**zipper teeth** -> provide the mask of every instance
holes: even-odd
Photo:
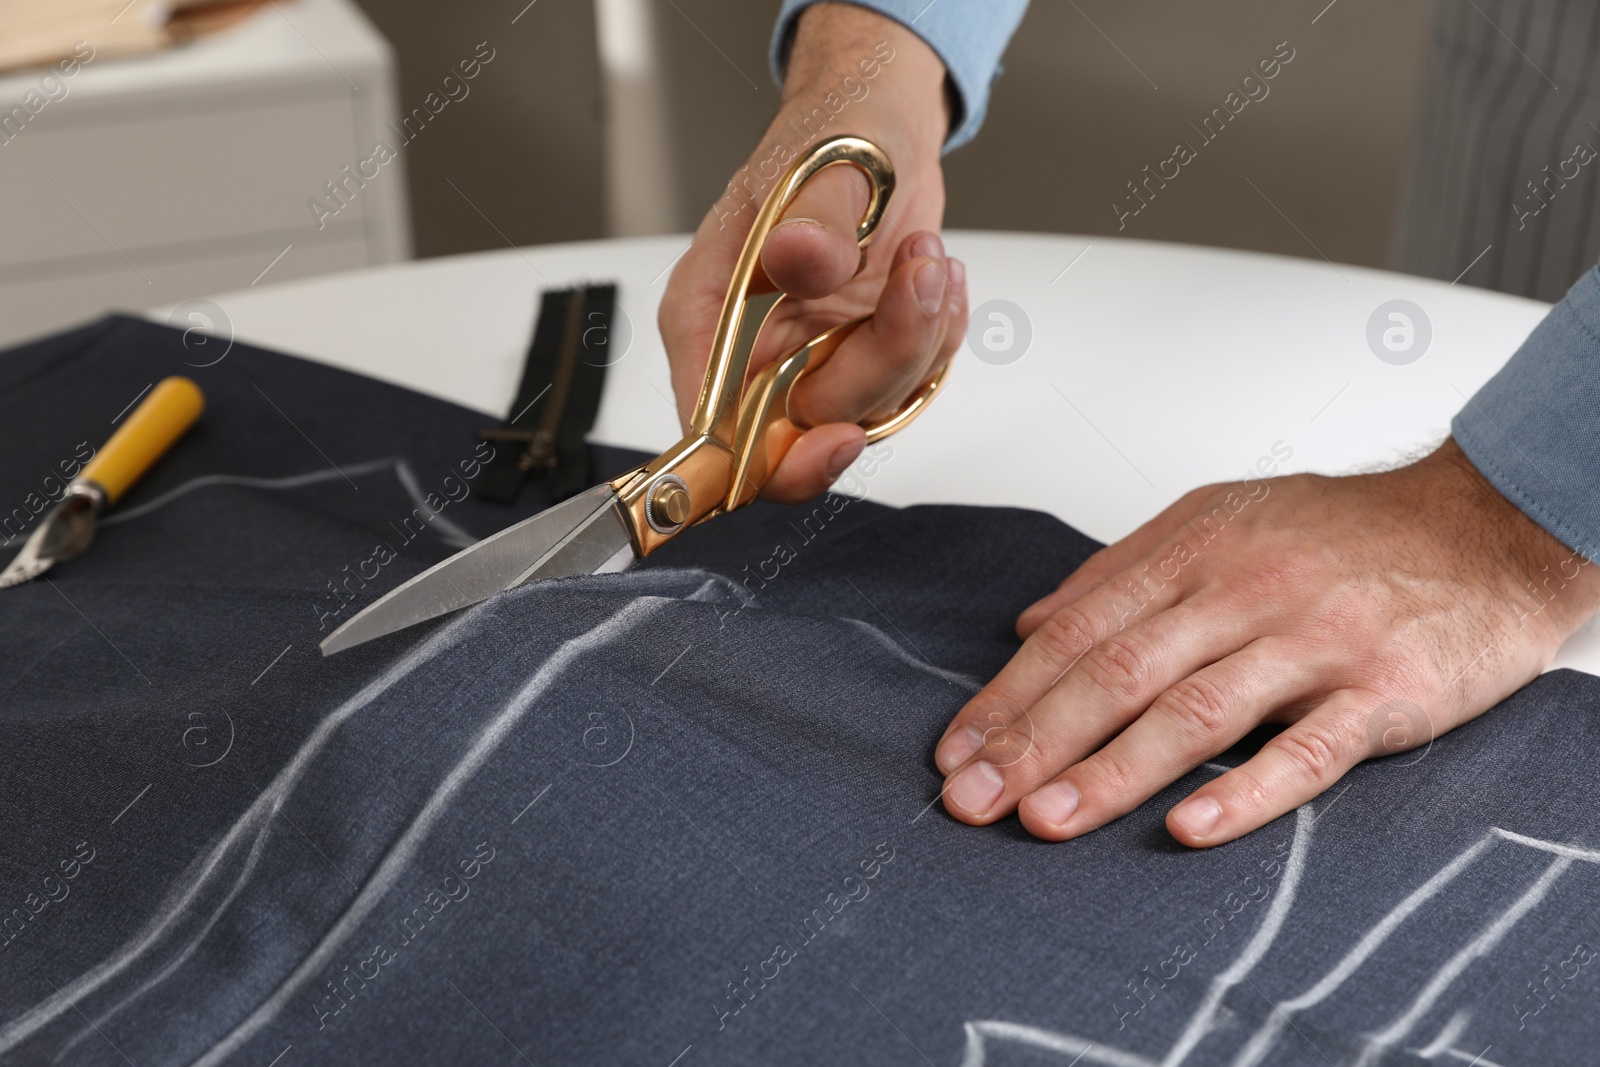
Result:
[[[574,288],[567,296],[565,325],[557,358],[549,399],[542,414],[539,427],[528,446],[527,455],[532,465],[546,469],[554,465],[556,444],[574,376],[582,332],[583,314],[587,299],[587,286]]]

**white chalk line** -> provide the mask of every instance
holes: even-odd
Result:
[[[1162,1061],[1162,1067],[1177,1067],[1216,1025],[1217,1011],[1226,992],[1241,982],[1265,955],[1275,941],[1290,910],[1305,868],[1315,817],[1309,803],[1297,808],[1295,833],[1283,875],[1268,911],[1257,930],[1232,964],[1213,980],[1207,995],[1178,1040]]]
[[[477,542],[478,538],[451,520],[443,518],[440,511],[428,505],[413,471],[403,459],[395,458],[394,465],[396,476],[418,507],[429,516],[428,526],[435,529],[442,540],[454,547],[466,548]]]
[[[1447,987],[1457,974],[1479,956],[1488,951],[1523,914],[1537,904],[1548,890],[1550,884],[1572,860],[1594,863],[1600,863],[1600,852],[1534,838],[1493,826],[1490,831],[1493,835],[1528,847],[1553,853],[1563,858],[1550,866],[1541,880],[1511,909],[1488,927],[1474,942],[1456,955],[1460,965],[1452,973],[1448,964],[1436,975],[1429,987],[1434,999]],[[1299,1010],[1303,1007],[1317,1003],[1335,990],[1387,937],[1392,931],[1422,903],[1433,896],[1463,868],[1475,858],[1487,842],[1487,838],[1460,855],[1398,906],[1353,949],[1340,964],[1313,989],[1284,1005],[1285,1009]],[[992,1020],[966,1024],[969,1041],[968,1056],[964,1063],[981,1065],[983,1061],[980,1035],[985,1034],[1008,1040],[1015,1040],[1061,1051],[1072,1051],[1092,1062],[1130,1067],[1145,1067],[1153,1062],[1136,1055],[1097,1045],[1084,1039],[1060,1034],[1034,1027]],[[443,649],[434,645],[442,646],[447,633],[453,638],[449,643],[453,644],[461,635],[454,632],[468,621],[464,618],[447,630],[435,635],[435,639],[416,649],[412,653],[427,653],[422,661],[403,665],[404,661],[396,663],[392,669],[376,682],[372,683],[330,716],[322,725],[330,727],[338,725],[333,721],[336,717],[341,721],[373,699],[392,684]],[[238,833],[251,818],[261,804],[275,789],[301,762],[300,755],[307,754],[307,745],[317,749],[325,736],[321,726],[297,754],[295,759],[244,816],[236,824],[222,844],[215,849],[210,860],[203,868],[199,882],[177,902],[179,910],[193,898],[214,869],[216,863],[235,841]],[[1238,983],[1270,946],[1271,941],[1275,939],[1282,920],[1281,915],[1268,936],[1262,937],[1268,926],[1273,923],[1274,914],[1270,911],[1262,926],[1230,968],[1213,983],[1213,990],[1226,978],[1231,977],[1228,987]],[[190,954],[199,941],[215,922],[218,915],[237,894],[243,884],[242,878],[232,889],[223,903],[207,923],[205,928],[190,944],[173,964],[166,967],[156,979],[146,983],[140,989],[100,1017],[103,1021],[165,976],[179,963]],[[25,1026],[29,1015],[50,1003],[45,1002],[0,1030],[0,1049],[10,1048],[21,1037],[27,1036],[36,1026],[27,1028],[25,1032],[18,1034],[18,1027]],[[900,657],[918,667],[943,677],[947,672],[908,655],[899,645],[868,624],[860,623]],[[169,924],[174,915],[156,923],[144,945],[135,945],[136,953],[144,949],[164,932],[162,928]],[[79,988],[79,994],[90,991],[99,985],[100,980],[87,985],[84,980],[93,977],[94,971],[73,981],[71,988]],[[1173,1049],[1163,1064],[1178,1064],[1188,1050]],[[1190,1029],[1195,1029],[1199,1023],[1208,1032],[1210,1023],[1200,1023],[1200,1019],[1207,1009],[1203,1007],[1190,1022]],[[263,838],[258,836],[256,845],[252,850],[252,862],[247,865],[246,877],[255,857],[258,853]],[[330,479],[337,476],[337,471],[315,472],[320,477]],[[1418,1012],[1413,1005],[1413,1013],[1421,1016],[1433,1002],[1431,998]],[[734,585],[720,575],[709,575],[710,580]],[[1280,900],[1286,900],[1281,886],[1273,907],[1277,908]],[[1212,1011],[1221,998],[1219,994],[1214,998],[1207,998],[1211,1003]],[[976,1061],[972,1057],[974,1040],[978,1041]],[[1241,1064],[1258,1062],[1258,1058],[1236,1061]],[[696,599],[705,591],[703,586],[691,599]],[[101,976],[102,981],[112,976],[113,971]],[[1460,1056],[1459,1050],[1449,1049],[1450,1054]],[[1208,765],[1211,769],[1224,770],[1229,768]],[[1419,1004],[1428,993],[1428,989],[1418,999]],[[288,784],[292,784],[292,778],[298,778],[296,773],[290,777]],[[1301,836],[1297,833],[1296,841],[1297,847]],[[122,965],[132,961],[131,955]],[[1478,950],[1476,954],[1472,954],[1474,947]],[[1294,862],[1293,852],[1290,862]],[[52,1016],[60,1012],[50,1012]],[[621,613],[612,620],[620,618]],[[213,1062],[209,1059],[201,1062]],[[341,714],[348,707],[348,712]],[[414,658],[408,655],[407,660]],[[74,1038],[74,1043],[80,1038]]]
[[[156,511],[197,490],[219,486],[234,486],[274,491],[298,488],[344,477],[338,469],[326,468],[300,474],[277,477],[261,477],[221,474],[197,476],[140,505],[112,512],[97,522],[100,527],[110,527],[137,519]],[[386,469],[401,461],[392,458],[363,462],[347,468],[348,473],[357,475],[372,473]]]
[[[88,994],[116,975],[159,939],[205,886],[223,856],[239,838],[244,829],[268,807],[274,812],[289,795],[307,764],[339,724],[410,672],[455,644],[465,633],[459,632],[479,613],[476,607],[398,661],[387,672],[325,718],[285,768],[238,821],[202,865],[198,881],[169,905],[170,914],[153,921],[144,934],[100,967],[109,969],[97,976],[98,967],[65,988]],[[227,893],[172,962],[93,1020],[101,1026],[171,974],[198,947],[245,886],[254,871],[267,837],[268,822],[260,825],[247,861]],[[0,1051],[7,1049],[59,1015],[62,1009],[51,1010],[33,1023],[29,1016],[57,1002],[52,997],[0,1029]],[[639,578],[697,578],[701,583],[684,599],[701,602],[712,584],[727,579],[696,568],[667,571],[636,572]],[[90,1029],[71,1038],[65,1048],[73,1047]],[[336,471],[318,472],[328,478],[339,477]],[[281,797],[269,805],[268,799]]]
[[[997,1020],[968,1021],[965,1025],[968,1046],[961,1067],[984,1067],[986,1060],[985,1036],[1018,1042],[1066,1054],[1074,1053],[1106,1067],[1170,1067],[1181,1062],[1215,1025],[1217,1009],[1228,990],[1240,983],[1270,948],[1290,910],[1305,864],[1315,817],[1309,804],[1297,808],[1295,833],[1283,875],[1263,922],[1231,964],[1213,979],[1203,1002],[1191,1016],[1182,1034],[1159,1064],[1152,1060],[1080,1037],[1033,1026]]]
[[[1558,856],[1528,891],[1481,930],[1477,936],[1435,971],[1408,1009],[1383,1032],[1372,1037],[1360,1063],[1370,1063],[1372,1055],[1402,1040],[1468,966],[1492,950],[1516,923],[1541,902],[1562,872],[1573,862],[1600,863],[1600,852],[1536,838],[1492,826],[1482,839],[1461,852],[1393,908],[1316,984],[1295,998],[1276,1006],[1231,1067],[1254,1067],[1266,1057],[1294,1015],[1322,1002],[1339,989],[1405,922],[1477,860],[1496,837]],[[1082,1037],[994,1019],[966,1023],[967,1051],[961,1067],[983,1067],[985,1060],[984,1036],[1014,1041],[1067,1054],[1082,1054],[1092,1062],[1139,1067],[1153,1062]],[[1272,907],[1283,901],[1283,914],[1268,913],[1256,934],[1227,969],[1218,978],[1159,1067],[1175,1067],[1212,1028],[1212,1018],[1226,988],[1240,981],[1275,941],[1292,902],[1281,886]],[[1433,1056],[1444,1054],[1465,1060],[1473,1058],[1452,1046],[1467,1022],[1460,1012],[1427,1049]],[[1296,848],[1301,841],[1297,822]],[[1230,769],[1206,764],[1217,771]]]
[[[1456,952],[1433,976],[1418,994],[1411,1005],[1384,1030],[1370,1037],[1355,1067],[1368,1067],[1387,1049],[1403,1039],[1450,985],[1472,963],[1488,954],[1520,920],[1544,900],[1556,881],[1575,861],[1571,857],[1557,856],[1531,887],[1509,907],[1482,928],[1478,935]]]
[[[1405,898],[1372,927],[1340,961],[1307,991],[1294,998],[1276,1006],[1276,1012],[1269,1016],[1233,1063],[1232,1067],[1254,1067],[1266,1056],[1294,1015],[1323,1001],[1332,994],[1381,947],[1401,924],[1440,892],[1487,849],[1491,839],[1486,835],[1447,864]]]
[[[341,724],[411,672],[460,639],[479,614],[480,607],[469,610],[413,648],[318,723],[288,763],[200,863],[196,879],[188,888],[177,891],[174,898],[137,934],[113,954],[63,987],[63,995],[45,999],[0,1028],[0,1053],[10,1049],[64,1012],[68,1002],[79,1002],[129,966],[163,938],[219,870],[225,859],[243,839],[252,825],[258,824],[257,835],[268,833],[271,814],[293,789],[315,756]],[[224,901],[224,907],[250,872],[248,866]]]
[[[508,704],[479,732],[467,754],[456,764],[392,846],[332,927],[265,1001],[194,1062],[194,1067],[213,1067],[229,1057],[271,1021],[310,978],[322,970],[344,942],[354,933],[407,867],[458,791],[472,778],[554,680],[585,652],[602,648],[634,627],[650,612],[674,601],[657,597],[640,597],[594,628],[561,644]]]
[[[1549,852],[1572,859],[1592,863],[1600,863],[1600,852],[1534,838],[1498,827],[1491,827],[1489,832],[1504,839],[1535,849]]]
[[[908,651],[885,632],[867,621],[856,618],[845,618],[844,621],[864,631],[892,653],[902,662],[920,671],[934,676],[970,693],[976,693],[981,687],[981,683],[970,676],[939,667]]]
[[[1425,1059],[1434,1059],[1450,1050],[1456,1041],[1465,1030],[1470,1018],[1467,1012],[1457,1011],[1449,1019],[1436,1037],[1425,1046],[1415,1051],[1418,1056]]]
[[[244,888],[265,850],[270,835],[263,832],[257,834],[243,868],[231,888],[207,919],[173,959],[131,992],[117,1001],[98,1015],[63,1045],[52,1062],[60,1062],[70,1050],[87,1037],[98,1034],[111,1019],[167,978],[192,956]]]
[[[1081,1038],[1027,1025],[995,1020],[964,1023],[967,1040],[964,1058],[960,1067],[984,1067],[986,1059],[985,1038],[989,1037],[1042,1049],[1107,1067],[1158,1067],[1154,1061],[1138,1055],[1091,1042]]]

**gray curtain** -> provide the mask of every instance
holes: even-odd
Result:
[[[1592,0],[1435,0],[1413,160],[1392,256],[1395,269],[1554,301],[1600,257],[1600,181],[1600,4]]]

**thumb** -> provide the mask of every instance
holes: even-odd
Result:
[[[853,277],[861,264],[861,252],[856,239],[856,227],[866,210],[869,194],[866,178],[853,166],[835,165],[818,172],[802,186],[784,214],[782,221],[768,234],[762,250],[762,265],[769,279],[793,299],[817,299],[835,292]]]

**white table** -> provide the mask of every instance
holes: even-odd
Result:
[[[1004,299],[1021,310],[1033,337],[1022,357],[1003,365],[962,352],[945,392],[927,414],[893,440],[893,457],[868,481],[870,498],[897,505],[930,502],[1025,506],[1047,511],[1102,541],[1121,537],[1194,485],[1240,478],[1262,455],[1293,450],[1282,471],[1349,472],[1395,461],[1442,440],[1454,411],[1507,359],[1547,310],[1533,301],[1396,274],[1314,261],[1130,240],[952,231],[947,248],[968,263],[973,307]],[[633,330],[628,349],[609,373],[594,439],[656,451],[678,439],[665,354],[653,323],[670,268],[689,240],[682,236],[568,244],[434,259],[215,296],[239,339],[344,367],[502,416],[515,390],[541,288],[589,280],[617,279],[621,308]],[[1378,359],[1367,339],[1369,320],[1380,306],[1397,298],[1415,303],[1431,323],[1432,343],[1418,360],[1401,366]],[[1564,648],[1556,664],[1600,674],[1600,635],[1592,623]]]

